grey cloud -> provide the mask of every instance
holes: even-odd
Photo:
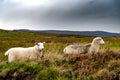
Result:
[[[34,18],[38,20],[42,18],[46,19],[44,18],[48,19],[46,20],[50,19],[50,21],[54,19],[57,20],[55,19],[61,20],[59,19],[64,19],[68,20],[73,19],[71,20],[76,19],[81,19],[82,17],[85,18],[90,16],[93,17],[100,17],[98,16],[102,17],[110,15],[110,16],[112,15],[113,17],[115,12],[118,13],[114,8],[118,8],[118,6],[116,7],[114,7],[114,4],[109,5],[107,4],[111,2],[106,3],[106,4],[101,3],[103,4],[100,4],[100,0],[91,3],[90,0],[86,0],[86,2],[84,2],[84,3],[80,5],[81,1],[77,0],[73,1],[70,0],[71,2],[64,1],[64,3],[61,2],[64,0],[56,2],[56,4],[54,4],[54,6],[48,8],[47,6],[47,9],[43,7],[44,8],[40,7],[36,8],[38,9],[31,9],[19,8],[21,9],[13,7],[12,8],[12,9],[5,11],[8,12],[10,13],[8,14],[15,16],[15,18],[19,18],[20,16],[20,18],[24,17],[27,18],[25,17],[29,18],[28,17],[32,19],[34,19]],[[106,0],[109,1],[111,0]],[[67,5],[68,4],[70,5]],[[9,18],[9,15],[8,16]]]
[[[85,26],[85,28],[88,26],[90,27],[90,30],[94,25],[93,29],[94,28],[97,26],[103,26],[102,28],[105,28],[104,25],[108,27],[109,26],[118,26],[119,25],[120,13],[120,0],[84,0],[55,0],[51,1],[50,5],[45,6],[31,7],[27,7],[17,4],[11,2],[7,0],[5,2],[2,0],[0,0],[0,15],[1,19],[0,20],[7,22],[8,21],[14,23],[14,22],[17,23],[26,22],[24,23],[29,24],[36,25],[36,28],[39,28],[39,26],[47,26],[46,28],[50,29],[51,26],[56,29],[61,27],[61,29],[63,28],[70,29],[68,28],[73,29],[73,27],[75,27],[77,31],[79,29],[84,30],[84,28],[80,27],[81,26]],[[96,29],[100,29],[101,28],[96,28]],[[110,28],[106,28],[106,30],[108,29]],[[102,25],[97,25],[100,24]],[[119,27],[115,27],[117,28]],[[112,29],[111,27],[110,29]],[[92,26],[89,26],[90,25]]]

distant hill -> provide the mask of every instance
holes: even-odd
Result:
[[[81,35],[91,36],[95,36],[108,37],[120,37],[120,33],[114,33],[102,31],[68,31],[62,30],[64,31],[60,30],[31,30],[23,29],[21,29],[16,31],[20,31],[31,32],[38,32],[49,33],[62,34],[68,34]]]

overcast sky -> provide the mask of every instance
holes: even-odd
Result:
[[[98,30],[101,31],[116,32],[120,33],[120,0],[0,0],[0,29],[21,29],[48,30],[66,30],[85,31],[94,31]]]

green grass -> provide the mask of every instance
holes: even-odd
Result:
[[[64,47],[70,44],[82,44],[91,43],[94,37],[90,37],[81,35],[61,35],[57,34],[39,33],[26,32],[16,31],[10,31],[0,30],[0,79],[11,79],[9,80],[16,79],[22,79],[22,80],[26,79],[33,80],[31,79],[46,80],[98,80],[105,79],[103,80],[113,79],[117,79],[120,72],[120,38],[116,37],[107,38],[103,37],[105,43],[106,44],[101,46],[99,51],[101,52],[96,55],[88,54],[76,55],[72,55],[66,60],[62,57]],[[42,42],[46,42],[44,52],[44,60],[41,62],[33,62],[35,61],[27,62],[19,62],[11,63],[11,64],[7,62],[7,57],[4,56],[5,51],[12,47],[18,47],[16,46],[25,47],[34,46],[34,43],[39,41]]]

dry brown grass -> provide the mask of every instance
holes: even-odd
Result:
[[[69,58],[68,56],[67,61],[71,67],[71,70],[65,70],[69,73],[73,73],[70,75],[75,75],[78,79],[78,77],[81,78],[81,77],[85,79],[89,78],[89,79],[91,78],[96,79],[96,78],[101,80],[103,79],[107,80],[105,79],[109,80],[116,79],[120,78],[119,74],[120,76],[120,52],[116,52],[109,50],[107,50],[101,53],[93,54],[83,54],[69,55]],[[88,78],[84,78],[85,75]]]

